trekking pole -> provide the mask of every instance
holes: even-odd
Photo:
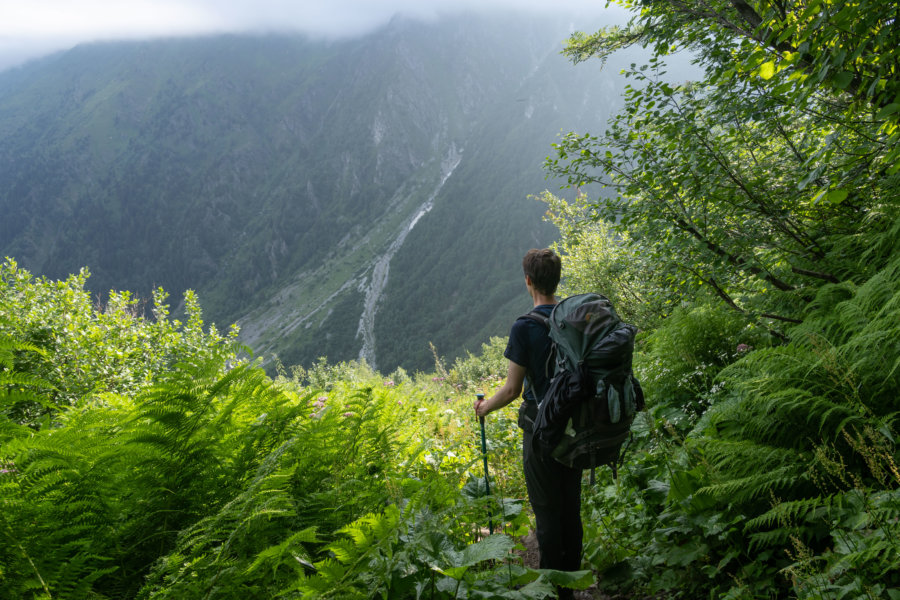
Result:
[[[488,474],[487,451],[486,447],[485,424],[485,420],[483,416],[479,417],[481,433],[481,440],[484,470],[484,476],[487,496],[490,497],[490,488]],[[494,534],[492,516],[492,512],[488,504],[489,520],[489,530],[491,535]],[[478,393],[475,397],[479,400],[484,400],[484,393]]]

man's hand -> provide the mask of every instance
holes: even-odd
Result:
[[[525,372],[525,368],[509,360],[507,379],[503,386],[489,399],[480,399],[476,400],[473,407],[475,412],[478,417],[483,417],[495,410],[503,407],[507,405],[517,398],[521,395]]]
[[[481,418],[485,416],[491,412],[490,408],[487,401],[484,398],[480,398],[475,401],[474,405],[474,409],[477,416]]]

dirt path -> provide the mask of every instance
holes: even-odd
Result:
[[[526,548],[521,554],[526,567],[538,569],[539,565],[540,555],[535,534],[533,531],[518,540]],[[575,591],[575,596],[576,600],[614,600],[614,598],[605,594],[598,588],[596,582],[586,590]]]

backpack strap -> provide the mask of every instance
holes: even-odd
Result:
[[[549,318],[543,315],[535,310],[533,310],[528,313],[522,315],[517,319],[528,319],[536,322],[541,324],[549,330],[550,330],[550,323]]]
[[[549,333],[550,329],[551,329],[549,317],[543,315],[535,309],[521,316],[516,320],[525,319],[530,320],[540,324],[546,328]],[[550,378],[552,374],[550,366],[554,361],[556,354],[556,344],[551,341],[552,344],[550,353],[545,364],[545,377]]]

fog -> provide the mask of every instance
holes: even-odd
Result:
[[[617,21],[624,21],[626,12],[618,8],[605,9],[605,0],[27,0],[0,0],[0,70],[52,52],[67,49],[81,43],[105,40],[147,39],[157,37],[208,35],[223,33],[299,32],[315,36],[342,37],[361,35],[381,26],[397,14],[430,21],[442,15],[467,11],[542,12],[592,20],[601,15]]]

